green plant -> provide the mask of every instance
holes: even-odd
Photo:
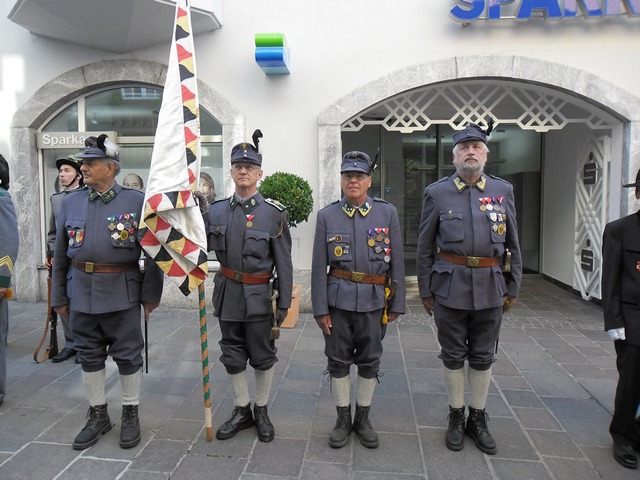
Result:
[[[313,208],[313,192],[308,182],[304,179],[294,174],[283,172],[276,172],[264,178],[260,184],[259,189],[260,193],[266,198],[270,198],[278,201],[284,205],[289,215],[289,227],[295,227],[300,223],[307,220]]]

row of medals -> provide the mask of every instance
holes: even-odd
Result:
[[[120,221],[117,223],[115,223],[115,217],[109,217],[109,222],[108,227],[111,232],[112,230],[111,238],[114,240],[120,240],[124,241],[128,240],[133,243],[135,240],[135,236],[131,235],[134,233],[137,226],[137,221],[134,220],[132,224],[130,221]]]
[[[481,203],[480,210],[484,212],[489,212],[489,217],[492,222],[502,222],[506,221],[506,210],[502,203],[504,197],[480,197],[479,200]],[[504,223],[497,224],[493,223],[491,229],[501,235],[505,234],[506,228]]]
[[[390,244],[390,239],[388,236],[388,228],[373,228],[368,231],[369,238],[367,242],[368,246],[374,249],[375,254],[385,253],[384,262],[389,263],[391,259],[390,254],[392,249],[387,246]],[[385,246],[379,245],[381,241]]]

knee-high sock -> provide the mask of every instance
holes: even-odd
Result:
[[[247,406],[250,402],[250,398],[248,388],[247,380],[246,371],[236,374],[229,374],[229,377],[232,389],[232,392],[234,400],[234,405],[241,407]]]
[[[367,407],[371,405],[372,399],[376,384],[377,380],[376,378],[368,379],[358,376],[357,379],[357,390],[356,399],[357,405],[363,407]]]
[[[265,406],[268,402],[271,387],[274,374],[274,368],[272,367],[267,370],[254,370],[256,386],[256,395],[255,406]]]
[[[106,403],[105,388],[105,382],[106,370],[103,369],[96,372],[82,372],[83,381],[85,385],[87,392],[90,406],[104,405]]]
[[[350,388],[351,380],[349,375],[345,376],[346,377],[338,378],[332,377],[331,381],[332,385],[331,385],[334,398],[337,407],[347,407],[350,403]]]
[[[120,375],[120,379],[122,388],[122,405],[139,405],[139,399],[142,376],[142,368],[135,373],[130,375]]]
[[[470,390],[470,394],[469,405],[475,409],[479,409],[481,410],[485,408],[486,401],[491,378],[491,368],[485,371],[476,370],[469,367],[468,370],[468,378]]]
[[[459,408],[464,407],[464,367],[457,370],[452,370],[443,366],[444,380],[447,391],[450,406],[454,408]]]

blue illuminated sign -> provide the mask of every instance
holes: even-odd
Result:
[[[632,16],[640,16],[640,0],[456,0],[457,5],[450,11],[452,18],[458,22],[465,23],[480,19],[489,20],[514,19],[520,21],[526,21],[532,18],[559,19],[580,17],[594,19],[623,15]]]

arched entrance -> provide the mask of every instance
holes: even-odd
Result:
[[[498,127],[491,146],[493,157],[488,165],[489,171],[512,181],[520,195],[521,242],[530,271],[537,271],[579,290],[585,298],[599,297],[600,237],[605,222],[627,212],[628,198],[621,198],[619,185],[637,170],[640,160],[632,154],[638,127],[628,103],[630,95],[580,71],[532,59],[485,57],[481,59],[457,58],[395,72],[353,92],[320,116],[320,155],[321,171],[337,171],[341,151],[353,148],[369,149],[372,154],[380,146],[383,161],[376,194],[389,198],[404,214],[405,254],[411,263],[423,187],[450,172],[451,151],[447,145],[454,130],[469,121],[483,123],[490,116],[496,119]],[[323,177],[320,184],[321,202],[335,199],[341,193]],[[491,76],[491,72],[501,72],[499,77]]]

